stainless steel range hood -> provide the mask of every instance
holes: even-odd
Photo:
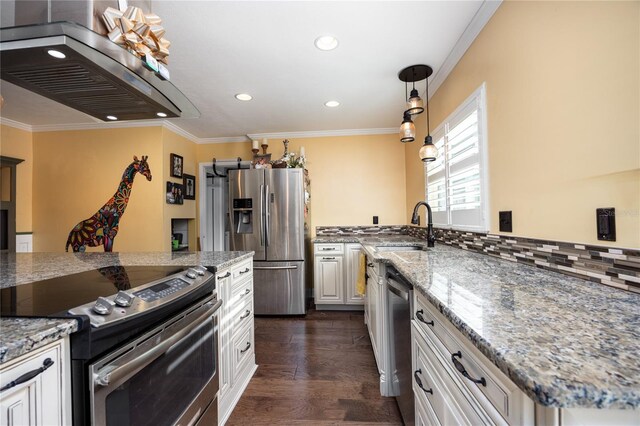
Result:
[[[106,116],[113,116],[120,120],[158,119],[158,113],[171,117],[195,118],[200,116],[199,110],[170,82],[162,79],[154,72],[145,67],[142,60],[103,36],[75,22],[56,22],[43,24],[16,26],[0,29],[0,74],[2,79],[56,101],[104,121],[108,120]],[[55,50],[64,54],[65,58],[59,59],[50,55],[48,50]],[[59,2],[78,5],[86,2]],[[22,3],[34,4],[34,2],[18,2],[16,8]]]

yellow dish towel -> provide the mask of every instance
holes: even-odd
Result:
[[[359,259],[359,267],[356,285],[356,293],[360,295],[365,295],[366,287],[365,288],[366,282],[365,276],[366,272],[366,258],[365,254],[361,252]]]

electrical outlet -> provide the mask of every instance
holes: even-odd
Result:
[[[512,229],[512,211],[500,211],[499,214],[499,231],[502,232],[513,232]]]
[[[597,236],[598,240],[611,241],[616,241],[615,213],[615,208],[599,208],[596,210],[597,220]]]
[[[373,223],[374,225],[379,223],[379,217],[377,216],[373,216]]]

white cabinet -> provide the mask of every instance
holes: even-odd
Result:
[[[424,297],[419,292],[414,291],[414,319],[412,323],[412,346],[413,386],[416,409],[416,424],[454,424],[537,425],[562,426],[572,425],[592,426],[604,424],[613,425],[639,425],[638,410],[562,409],[538,406],[502,372],[492,363]]]
[[[338,255],[326,256],[322,256],[315,256],[314,274],[315,278],[315,304],[321,304],[325,303],[332,304],[340,304],[344,302],[343,255],[337,256]]]
[[[360,255],[362,252],[362,245],[355,243],[349,243],[345,245],[344,255],[345,259],[345,281],[344,286],[345,294],[344,296],[346,304],[355,305],[364,305],[364,295],[357,293],[357,282],[360,271]]]
[[[384,264],[377,262],[370,262],[368,258],[367,263],[367,281],[365,299],[365,319],[368,329],[374,355],[378,369],[380,378],[380,393],[384,396],[392,396],[391,382],[388,380],[389,376],[391,356],[389,346],[387,294],[385,278],[386,268]]]
[[[219,335],[220,340],[219,373],[220,386],[218,401],[219,424],[223,425],[229,417],[257,368],[255,361],[254,326],[253,313],[253,290],[252,259],[248,259],[238,264],[216,272],[216,285],[218,296],[223,302],[220,312],[220,324]]]
[[[318,309],[356,309],[364,304],[364,296],[357,293],[356,286],[359,270],[359,256],[362,249],[360,244],[354,243],[345,244],[339,243],[323,243],[314,245],[314,291],[315,303]]]
[[[0,367],[0,386],[4,386],[26,373],[36,370],[46,365],[51,364],[44,371],[27,381],[4,391],[0,395],[0,425],[4,426],[47,425],[65,425],[71,423],[70,404],[71,400],[70,377],[68,359],[68,338],[64,338],[13,360]]]

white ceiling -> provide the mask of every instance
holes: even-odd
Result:
[[[163,19],[167,37],[171,42],[169,64],[171,80],[196,106],[202,114],[199,119],[170,119],[171,123],[199,138],[235,137],[248,134],[390,128],[399,126],[404,108],[405,85],[397,77],[398,72],[408,65],[424,63],[434,68],[433,85],[439,84],[460,55],[491,15],[473,19],[483,5],[482,1],[345,2],[339,1],[316,2],[184,1],[153,0],[151,9]],[[37,127],[50,125],[96,123],[95,119],[2,81],[0,89],[6,101],[1,117]],[[313,42],[319,35],[332,34],[339,39],[339,48],[327,52],[316,49]],[[250,93],[254,100],[242,103],[233,97],[237,93]],[[323,105],[327,100],[337,100],[342,104],[336,108],[328,108]],[[423,81],[418,86],[422,96],[425,89]],[[472,24],[474,31],[467,29]]]

